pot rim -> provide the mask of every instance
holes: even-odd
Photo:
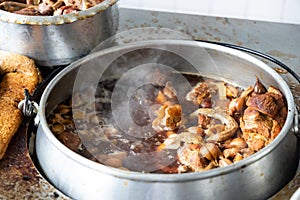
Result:
[[[61,15],[55,16],[32,16],[17,14],[2,10],[0,10],[0,21],[17,24],[32,25],[59,25],[66,24],[74,22],[78,20],[82,20],[87,18],[92,17],[97,14],[103,12],[118,2],[118,0],[104,0],[104,1],[90,8],[78,12]]]
[[[286,136],[290,132],[293,122],[295,110],[295,103],[290,89],[284,80],[276,71],[266,64],[258,59],[248,54],[238,50],[211,43],[197,41],[179,40],[151,40],[147,41],[141,41],[113,47],[102,50],[91,54],[74,62],[64,69],[49,83],[41,97],[38,114],[40,119],[40,123],[39,125],[45,135],[59,151],[77,163],[92,170],[102,172],[108,175],[121,178],[126,179],[150,182],[181,182],[193,180],[197,180],[211,178],[221,175],[224,175],[237,170],[242,170],[253,163],[263,158],[275,149]],[[288,110],[287,118],[283,127],[279,135],[268,145],[256,153],[236,163],[225,167],[221,167],[200,172],[177,174],[155,174],[121,170],[101,164],[90,160],[72,151],[60,142],[53,134],[49,128],[46,120],[45,111],[45,107],[47,103],[47,99],[49,95],[56,83],[72,70],[88,60],[99,56],[103,56],[119,50],[128,49],[135,47],[143,48],[144,47],[156,47],[156,45],[165,45],[188,45],[193,46],[198,45],[201,47],[218,51],[237,56],[250,62],[261,68],[271,75],[280,85],[284,91],[287,102]]]

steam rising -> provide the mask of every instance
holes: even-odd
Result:
[[[206,50],[191,46],[169,45],[162,40],[160,45],[154,45],[150,42],[146,43],[140,42],[134,42],[123,48],[122,45],[115,47],[111,50],[97,51],[116,42],[116,38],[112,38],[95,48],[94,53],[81,60],[81,66],[78,71],[73,88],[73,96],[79,91],[89,88],[98,88],[91,91],[88,101],[92,104],[91,108],[94,113],[100,113],[96,106],[97,92],[99,89],[99,82],[116,80],[113,91],[109,96],[111,101],[111,114],[108,122],[116,125],[121,132],[137,139],[146,139],[152,137],[155,133],[151,127],[151,121],[154,115],[151,109],[155,109],[155,105],[147,104],[147,101],[153,97],[149,96],[145,91],[150,90],[154,91],[159,87],[164,87],[167,81],[171,81],[176,91],[178,91],[177,97],[177,101],[181,104],[185,93],[191,89],[191,84],[180,74],[183,72],[203,74],[201,70],[204,67],[210,67],[212,72],[216,71],[217,67],[212,60]],[[124,159],[124,165],[136,169],[150,172],[159,169],[163,166],[167,166],[176,160],[172,152],[163,152],[150,152],[128,157]],[[108,141],[104,138],[99,135],[100,141],[104,141],[106,150],[101,149],[101,152],[112,153],[118,153],[123,148],[112,144],[107,144]],[[135,116],[136,112],[141,112],[145,118],[137,119]],[[84,146],[89,147],[93,145],[86,143],[87,140],[83,137],[81,139]],[[76,116],[74,116],[75,126],[79,126],[76,122]],[[102,123],[100,116],[99,119],[98,124]],[[76,110],[81,108],[77,104]],[[142,102],[136,105],[135,102]],[[95,140],[99,141],[96,137]]]

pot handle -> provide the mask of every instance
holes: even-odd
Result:
[[[38,111],[38,105],[35,101],[31,101],[31,97],[27,89],[25,89],[24,92],[25,99],[20,102],[19,101],[18,108],[19,109],[20,109],[25,117],[32,117],[36,115]]]
[[[300,117],[299,115],[299,111],[297,107],[296,106],[295,112],[294,125],[292,129],[295,135],[299,138],[300,138],[299,122]]]
[[[35,117],[34,121],[36,126],[39,124],[39,119],[37,114],[38,112],[38,103],[44,91],[44,90],[48,84],[60,71],[66,67],[67,66],[59,66],[54,70],[41,82],[39,84],[33,93],[32,96],[30,95],[28,90],[26,89],[24,90],[24,94],[25,98],[20,103],[19,101],[18,107],[22,112],[24,116],[28,118],[32,118]]]

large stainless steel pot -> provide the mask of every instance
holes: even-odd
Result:
[[[0,9],[0,28],[1,32],[0,43],[0,49],[14,52],[25,55],[34,59],[37,64],[41,66],[55,66],[68,64],[87,54],[102,41],[115,34],[118,24],[118,15],[117,0],[104,0],[103,2],[89,9],[75,13],[57,16],[28,16],[7,12]]]
[[[298,139],[295,135],[294,127],[299,125],[293,121],[297,118],[293,97],[289,88],[282,77],[264,63],[249,55],[239,51],[217,45],[199,42],[171,40],[139,42],[115,47],[94,53],[72,64],[56,76],[47,87],[40,102],[38,115],[40,119],[36,140],[36,151],[38,160],[43,171],[50,181],[61,191],[75,199],[264,199],[270,197],[290,181],[295,174],[299,163]],[[253,85],[257,75],[265,85],[273,85],[282,91],[287,101],[288,109],[288,115],[285,124],[277,138],[269,145],[255,154],[235,164],[229,166],[196,173],[178,174],[152,174],[124,171],[102,165],[86,159],[71,151],[57,140],[48,127],[46,117],[60,101],[71,95],[79,75],[83,73],[87,82],[96,80],[106,64],[109,65],[121,55],[126,58],[127,53],[137,51],[141,49],[161,49],[166,50],[174,55],[180,55],[180,59],[169,57],[165,64],[178,63],[173,66],[177,70],[185,71],[190,69],[186,66],[182,67],[180,61],[182,57],[195,67],[197,71],[208,76],[221,77],[227,81],[238,84],[244,87]],[[117,62],[116,66],[112,66],[111,73],[118,73],[117,68],[133,68],[133,65]],[[145,53],[138,56],[147,62],[151,62],[151,56],[155,55],[151,53],[148,57]],[[120,59],[126,63],[133,59]],[[120,75],[128,69],[120,71]],[[162,61],[166,60],[164,54]]]

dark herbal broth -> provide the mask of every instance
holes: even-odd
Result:
[[[279,133],[284,123],[287,113],[285,101],[279,90],[273,87],[265,88],[258,80],[254,85],[244,89],[239,88],[222,81],[210,79],[193,74],[182,74],[189,83],[191,87],[176,87],[176,78],[171,80],[162,73],[154,78],[160,79],[155,84],[146,84],[136,89],[128,99],[130,121],[125,121],[125,127],[120,127],[120,123],[116,123],[112,111],[111,98],[117,79],[100,81],[96,89],[91,87],[77,93],[59,104],[55,110],[47,118],[50,128],[59,141],[73,151],[93,161],[109,166],[125,170],[149,173],[180,173],[201,171],[226,166],[239,161],[255,153],[270,143]],[[96,94],[96,102],[90,102],[89,94]]]

